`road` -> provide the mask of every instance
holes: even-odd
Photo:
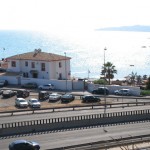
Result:
[[[19,135],[21,136],[2,138],[0,140],[0,149],[3,150],[8,150],[8,144],[13,141],[17,139],[22,139],[33,140],[39,142],[41,145],[41,150],[48,149],[48,148],[61,147],[66,146],[79,144],[91,142],[106,140],[115,139],[126,137],[142,135],[146,134],[150,134],[150,122],[147,122],[143,123],[137,123],[122,125],[112,126],[108,126],[104,128],[108,131],[106,132],[104,132],[103,127],[96,127],[76,129],[64,130],[58,131],[54,131],[37,134]]]
[[[48,113],[36,114],[24,115],[10,116],[4,117],[0,117],[0,124],[5,123],[17,122],[24,121],[36,120],[43,119],[55,118],[64,117],[76,116],[85,115],[95,114],[104,113],[104,110],[102,109],[86,109],[88,110],[72,111],[58,112]],[[106,113],[117,112],[129,111],[140,110],[149,109],[149,105],[145,105],[143,106],[128,107],[122,108],[123,107],[117,108],[108,108],[106,111]]]

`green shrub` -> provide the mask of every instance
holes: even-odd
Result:
[[[150,90],[141,90],[141,95],[146,96],[146,95],[150,95]]]

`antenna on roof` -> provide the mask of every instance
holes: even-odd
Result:
[[[39,49],[35,49],[34,52],[37,53],[41,52],[42,51],[39,47]]]
[[[34,52],[34,56],[35,56],[42,51],[40,48],[39,49],[35,49]]]

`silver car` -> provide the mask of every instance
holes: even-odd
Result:
[[[41,85],[37,87],[41,90],[54,90],[54,85],[52,84],[44,84],[46,85]]]
[[[23,98],[16,98],[15,103],[16,106],[21,107],[25,107],[23,108],[27,107],[26,108],[28,107],[28,103],[27,100],[26,100]]]
[[[40,108],[41,107],[41,103],[35,98],[32,98],[28,100],[28,105],[33,108]]]
[[[60,100],[62,95],[57,93],[53,93],[49,95],[49,103],[51,101],[55,101]]]
[[[117,95],[123,95],[127,96],[131,95],[131,90],[129,89],[119,89],[121,90],[116,90],[114,93]]]

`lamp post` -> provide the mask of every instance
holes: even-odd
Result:
[[[66,84],[66,93],[67,91],[67,72],[66,59],[66,52],[64,52],[65,56],[65,72]]]
[[[134,81],[133,77],[134,73],[133,75],[133,71],[132,69],[131,76],[131,86],[133,81]],[[133,63],[132,65],[131,63],[130,67],[134,67]]]
[[[104,108],[104,118],[106,118],[106,106],[107,108],[106,103],[106,88],[105,81],[104,82],[104,103],[105,101]],[[105,52],[107,49],[105,46],[104,51],[104,80],[106,79],[106,75],[105,62]],[[103,127],[104,132],[108,132],[107,131],[105,128],[105,124]]]

